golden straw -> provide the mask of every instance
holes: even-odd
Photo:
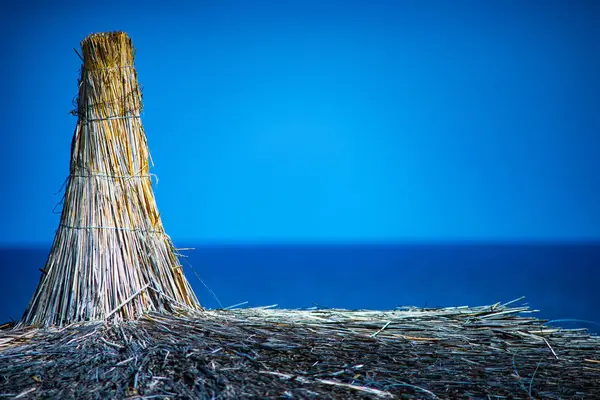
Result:
[[[68,324],[77,321],[136,318],[148,311],[172,312],[180,308],[198,310],[202,309],[183,272],[170,237],[165,233],[155,201],[149,169],[149,151],[140,116],[142,107],[141,94],[134,65],[134,51],[131,39],[123,32],[91,34],[81,42],[83,61],[79,83],[78,118],[71,149],[70,171],[60,223],[38,287],[22,319],[21,324],[46,326]]]

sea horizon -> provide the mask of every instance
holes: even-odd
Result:
[[[242,307],[277,305],[282,308],[297,308],[392,309],[408,306],[427,307],[481,306],[507,302],[525,296],[518,304],[526,304],[539,312],[531,314],[541,319],[556,320],[551,326],[584,327],[595,333],[600,333],[599,292],[596,285],[600,282],[600,242],[496,242],[460,243],[447,241],[431,243],[400,242],[392,243],[201,243],[176,245],[178,249],[192,248],[196,250],[181,250],[184,271],[202,304],[208,308],[227,308],[238,304]],[[35,289],[50,249],[49,245],[0,247],[0,264],[4,266],[4,275],[0,282],[0,321],[6,322],[19,319]]]

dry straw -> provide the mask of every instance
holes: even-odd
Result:
[[[178,316],[149,313],[134,322],[73,324],[66,328],[0,330],[0,397],[103,399],[108,398],[153,399],[286,399],[600,399],[600,336],[591,336],[584,331],[554,328],[531,316],[528,307],[506,303],[483,307],[460,307],[436,309],[407,308],[383,311],[352,311],[335,309],[289,310],[270,308],[215,310]]]
[[[140,117],[142,107],[141,94],[134,65],[134,51],[131,39],[123,32],[91,34],[81,42],[83,64],[79,81],[78,120],[72,143],[70,170],[60,222],[45,268],[37,289],[22,319],[21,324],[44,326],[63,325],[79,321],[135,318],[148,311],[171,312],[178,308],[201,310],[197,299],[183,273],[171,240],[165,233],[155,201],[149,169],[150,157],[146,138]]]

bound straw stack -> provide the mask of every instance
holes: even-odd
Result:
[[[134,65],[134,51],[131,39],[123,32],[91,34],[81,42],[83,64],[79,81],[78,120],[72,143],[70,170],[60,222],[45,268],[37,289],[22,319],[21,324],[41,326],[63,325],[79,321],[113,319],[133,319],[148,311],[173,312],[179,309],[200,310],[201,306],[183,273],[170,237],[166,235],[157,208],[152,188],[147,141],[140,118],[142,106],[140,90]]]

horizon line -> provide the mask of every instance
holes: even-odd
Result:
[[[302,247],[308,246],[317,247],[362,247],[379,246],[383,247],[390,246],[496,246],[524,246],[528,245],[547,246],[560,246],[577,245],[600,246],[600,238],[557,238],[553,239],[547,238],[508,239],[504,238],[497,239],[388,239],[380,240],[370,239],[320,240],[310,239],[302,240],[268,240],[264,239],[254,240],[194,240],[186,239],[173,241],[176,250],[185,250],[185,246],[208,247]],[[51,248],[53,242],[36,242],[28,243],[24,242],[6,243],[0,242],[0,250],[11,249]]]

